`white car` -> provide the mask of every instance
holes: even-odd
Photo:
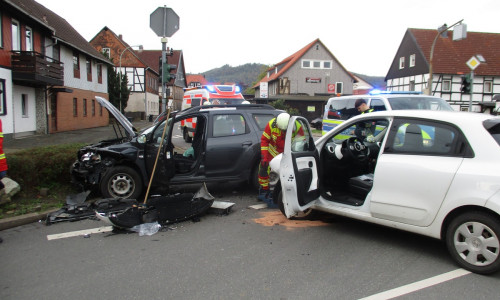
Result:
[[[314,142],[307,120],[301,117],[292,117],[288,128],[284,152],[271,161],[270,183],[275,201],[284,215],[289,218],[306,218],[311,211],[318,210],[421,234],[443,240],[455,261],[464,268],[477,273],[486,274],[498,271],[500,267],[500,118],[484,114],[457,112],[403,110],[368,113],[358,116],[344,122]],[[304,129],[304,137],[293,132],[297,121]]]

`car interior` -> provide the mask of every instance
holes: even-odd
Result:
[[[320,189],[322,197],[329,200],[355,206],[362,205],[373,184],[373,175],[376,165],[376,160],[380,150],[380,146],[388,128],[389,122],[386,120],[374,120],[370,122],[359,122],[336,135],[331,137],[324,145],[321,151],[320,160],[320,165],[323,167],[320,171]]]
[[[191,147],[185,150],[182,148],[174,146],[174,157],[175,163],[176,173],[181,174],[189,173],[195,170],[199,164],[202,156],[201,154],[203,150],[203,142],[205,135],[206,122],[205,118],[201,117],[196,117],[196,127],[192,141]],[[173,125],[175,126],[179,126],[180,120]]]

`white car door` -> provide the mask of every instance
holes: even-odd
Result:
[[[304,118],[300,117],[291,117],[287,130],[284,150],[280,166],[280,177],[285,213],[287,217],[295,216],[310,207],[313,201],[319,197],[318,176],[318,168],[319,156],[310,130],[308,121]]]
[[[406,119],[396,119],[393,124],[383,152],[378,159],[375,171],[370,210],[374,217],[419,226],[429,226],[434,219],[447,193],[453,179],[466,154],[463,145],[465,141],[460,131],[451,125],[429,121]]]

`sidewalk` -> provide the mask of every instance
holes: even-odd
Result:
[[[13,153],[20,150],[29,149],[39,147],[62,144],[81,143],[89,144],[96,143],[102,140],[116,137],[112,125],[85,129],[49,134],[45,134],[33,135],[15,139],[4,140],[4,144],[3,146],[5,154]],[[139,131],[152,125],[152,123],[145,120],[139,120],[134,122],[133,123],[134,127]]]
[[[116,137],[112,125],[107,126],[72,131],[43,135],[36,135],[28,136],[16,139],[12,139],[4,141],[4,151],[8,157],[9,153],[13,153],[21,150],[54,145],[63,144],[80,143],[89,144],[98,142],[105,139]],[[33,213],[7,218],[0,219],[0,231],[11,228],[39,221],[45,219],[50,212],[57,210],[57,208],[49,211]],[[152,123],[144,120],[141,120],[133,122],[134,127],[139,131],[152,125]]]

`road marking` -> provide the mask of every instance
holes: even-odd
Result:
[[[360,299],[361,300],[375,300],[390,299],[404,295],[423,289],[457,278],[466,275],[470,274],[472,272],[462,269],[459,269],[433,277],[400,287],[370,296]]]
[[[91,229],[76,231],[57,234],[47,235],[47,240],[52,240],[65,238],[79,236],[83,236],[88,234],[99,233],[109,232],[113,230],[113,226],[106,226],[102,227],[96,228]]]

